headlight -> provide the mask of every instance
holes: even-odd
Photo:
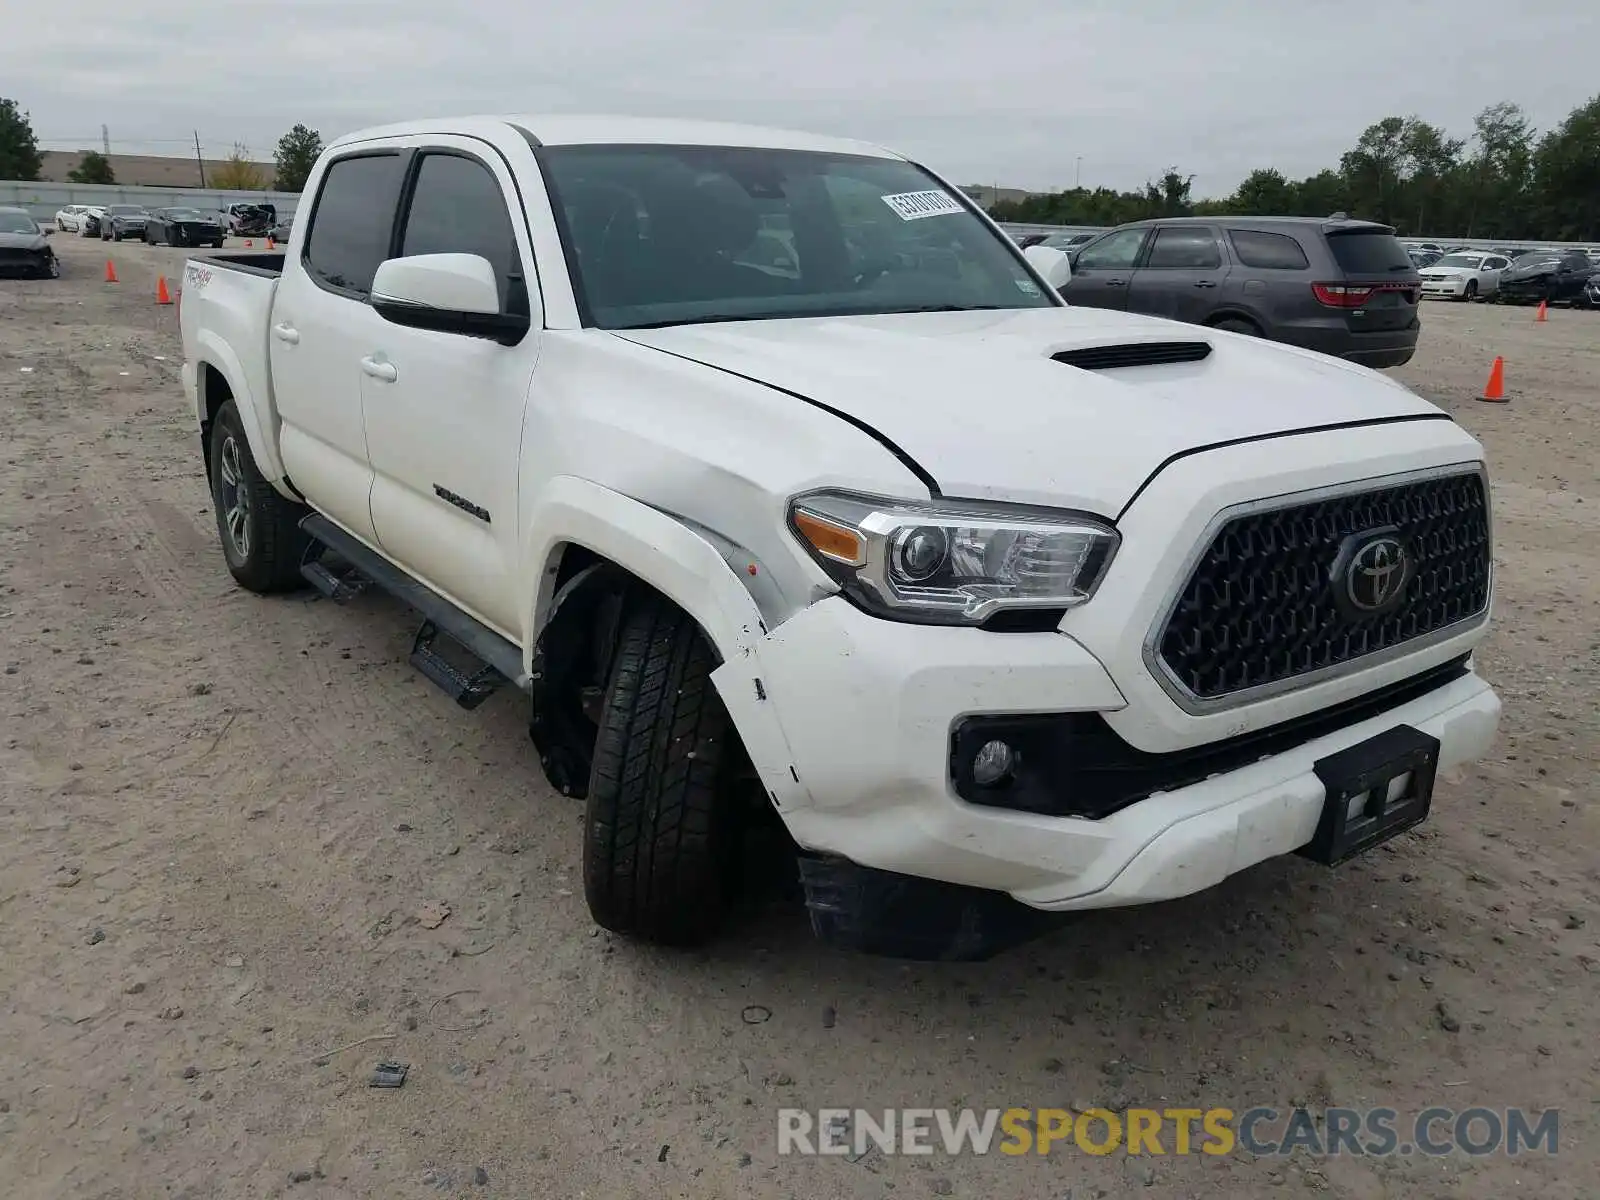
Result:
[[[879,615],[910,622],[979,625],[1003,610],[1063,610],[1088,600],[1104,574],[1120,538],[1114,529],[1093,519],[1066,512],[972,501],[904,502],[839,492],[818,492],[798,497],[790,504],[790,527],[850,598]]]

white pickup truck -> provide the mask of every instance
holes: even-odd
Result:
[[[1062,303],[1060,253],[1019,249],[961,191],[919,164],[875,145],[730,125],[564,116],[426,121],[365,130],[336,141],[318,160],[286,253],[191,258],[182,277],[183,380],[200,430],[226,564],[242,586],[266,594],[310,582],[340,600],[373,583],[402,597],[422,618],[412,662],[469,708],[507,682],[531,695],[530,731],[549,781],[587,803],[583,872],[592,916],[607,928],[670,945],[705,939],[726,913],[749,837],[783,828],[818,934],[840,946],[919,957],[984,957],[1059,912],[1185,897],[1275,855],[1337,863],[1425,819],[1438,772],[1486,751],[1501,707],[1471,660],[1491,617],[1491,505],[1481,446],[1444,413],[1380,372],[1250,337]]]

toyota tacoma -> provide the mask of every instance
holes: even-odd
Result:
[[[1501,704],[1473,665],[1492,610],[1491,500],[1481,446],[1444,412],[1377,370],[1241,334],[1064,303],[1065,256],[1045,246],[1022,251],[957,187],[920,163],[873,145],[782,131],[660,120],[554,116],[419,121],[351,133],[324,150],[284,253],[196,257],[185,265],[180,307],[185,369],[227,567],[243,588],[268,594],[311,583],[338,601],[379,586],[419,613],[412,663],[466,708],[508,685],[526,692],[532,741],[548,781],[587,805],[582,864],[589,911],[604,928],[670,945],[708,938],[728,911],[753,842],[777,829],[819,937],[863,951],[937,958],[981,958],[1062,912],[1183,898],[1280,854],[1337,865],[1426,819],[1440,772],[1481,755],[1495,736]]]

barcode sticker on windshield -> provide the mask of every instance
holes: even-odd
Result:
[[[885,195],[881,199],[903,220],[908,221],[941,215],[955,214],[964,211],[962,205],[953,197],[940,189],[917,192]]]

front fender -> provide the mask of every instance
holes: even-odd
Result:
[[[530,628],[524,641],[524,670],[531,673],[538,634],[548,616],[561,549],[566,544],[580,545],[614,563],[672,600],[695,620],[713,644],[722,663],[710,676],[771,798],[780,810],[809,804],[809,797],[796,777],[788,742],[763,682],[762,655],[768,630],[750,593],[711,544],[676,519],[641,502],[593,482],[572,476],[557,476],[542,489],[526,515],[523,578],[532,584],[523,610],[530,614]]]
[[[196,332],[196,360],[198,365],[195,395],[196,425],[203,429],[206,425],[208,404],[205,389],[203,368],[209,365],[224,377],[237,407],[254,461],[265,479],[280,488],[286,472],[279,454],[274,431],[266,426],[263,408],[248,386],[244,369],[238,357],[225,340],[212,331],[202,329]]]

